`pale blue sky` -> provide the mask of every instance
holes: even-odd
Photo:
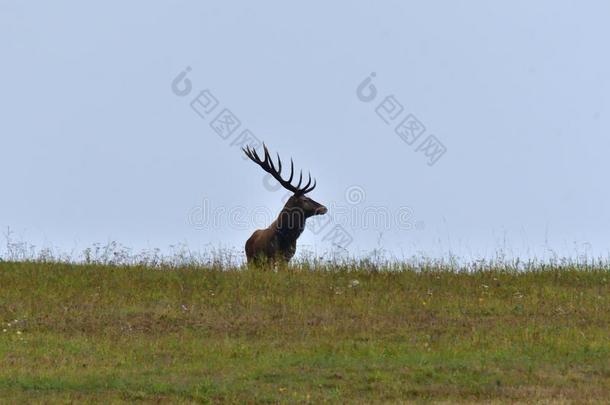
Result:
[[[400,257],[421,253],[433,257],[452,251],[463,257],[489,256],[502,246],[515,255],[543,255],[550,249],[567,256],[583,253],[606,256],[610,250],[610,194],[606,180],[610,168],[609,57],[608,49],[610,5],[607,1],[443,1],[245,2],[146,1],[85,3],[0,0],[0,112],[1,228],[11,227],[18,238],[66,251],[79,250],[95,242],[115,240],[135,249],[185,243],[197,251],[212,246],[241,247],[255,226],[229,225],[228,212],[255,213],[265,208],[275,213],[281,208],[282,193],[268,191],[261,185],[261,169],[241,159],[239,149],[217,135],[209,125],[213,117],[200,118],[188,105],[201,90],[209,89],[219,101],[219,108],[229,108],[252,133],[319,180],[311,197],[329,206],[361,211],[370,206],[395,215],[402,206],[412,208],[412,229],[369,225],[340,217],[319,233],[305,232],[300,245],[322,252],[332,247],[326,231],[340,222],[353,240],[346,248],[354,255],[380,246]],[[405,143],[375,113],[376,105],[391,94],[424,124],[448,150],[431,168],[423,154]],[[367,104],[356,98],[356,87],[373,71],[379,98]],[[193,91],[181,98],[172,92],[171,81],[189,65]],[[220,226],[192,222],[204,202],[221,216]],[[346,202],[346,190],[364,190],[365,199],[355,206]]]

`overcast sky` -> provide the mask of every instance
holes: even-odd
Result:
[[[0,227],[13,229],[15,238],[69,252],[113,240],[138,250],[184,243],[197,251],[219,246],[240,249],[254,228],[265,226],[280,209],[285,193],[264,185],[262,169],[243,159],[238,144],[259,139],[317,179],[318,185],[311,197],[329,207],[329,215],[312,224],[299,241],[299,247],[321,253],[337,248],[358,256],[380,247],[399,258],[419,254],[434,257],[452,252],[466,258],[493,256],[498,248],[519,256],[543,256],[552,251],[564,256],[609,254],[610,193],[608,185],[610,138],[609,71],[610,3],[606,1],[421,1],[265,2],[235,1],[120,1],[89,2],[0,0],[0,169],[2,176]]]

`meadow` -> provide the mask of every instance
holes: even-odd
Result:
[[[300,263],[275,269],[222,266],[218,264],[173,266],[119,265],[0,261],[0,403],[315,403],[471,402],[606,402],[610,396],[610,272],[605,265],[539,265],[524,271],[505,266],[458,269],[437,265],[397,265],[385,267],[363,262],[335,264]]]

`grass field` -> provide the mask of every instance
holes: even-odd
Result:
[[[604,402],[610,398],[610,272],[606,269],[546,266],[527,273],[502,269],[471,272],[408,268],[398,272],[362,270],[356,265],[313,269],[303,264],[275,272],[261,269],[221,269],[196,267],[176,269],[90,265],[0,262],[0,403],[72,402],[129,403],[138,401],[182,403],[255,402],[279,403],[444,401],[479,402]]]

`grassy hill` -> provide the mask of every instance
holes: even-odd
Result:
[[[441,401],[553,401],[600,402],[610,398],[610,272],[605,268],[569,266],[541,266],[533,271],[519,272],[504,268],[462,272],[432,267],[389,271],[359,264],[320,267],[304,264],[274,271],[264,269],[185,267],[179,268],[0,262],[0,400],[14,403],[37,402],[170,402],[174,403],[261,402],[281,403]]]

